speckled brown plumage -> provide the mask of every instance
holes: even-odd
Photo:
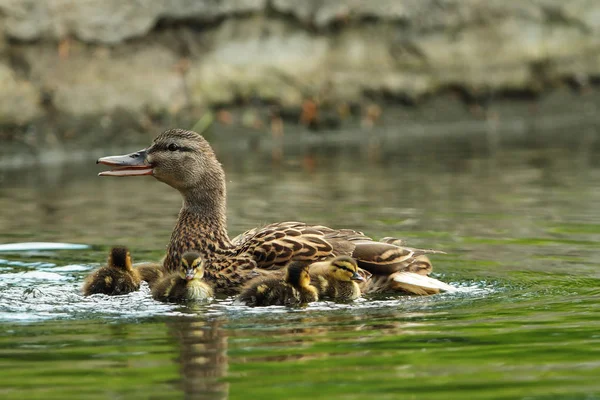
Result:
[[[239,285],[257,276],[255,269],[257,265],[253,259],[243,254],[238,254],[230,243],[228,238],[221,235],[216,235],[214,229],[207,229],[207,225],[203,224],[197,214],[186,209],[182,209],[172,234],[164,265],[167,271],[176,269],[183,253],[191,249],[196,249],[206,261],[205,278],[218,292],[230,294],[239,293]]]
[[[181,192],[183,205],[171,237],[164,266],[167,271],[174,271],[182,254],[187,250],[196,249],[206,261],[206,278],[218,292],[231,293],[238,292],[243,284],[257,275],[280,269],[292,260],[320,261],[341,255],[352,256],[357,262],[359,267],[378,275],[388,275],[409,267],[417,256],[437,251],[405,248],[397,239],[387,238],[382,242],[375,241],[360,232],[348,229],[332,229],[327,227],[296,222],[275,223],[250,230],[230,240],[226,230],[226,197],[224,172],[211,147],[202,136],[194,132],[177,129],[162,132],[147,149],[127,155],[100,158],[97,162],[121,168],[100,175],[119,176],[151,175]],[[427,274],[431,270],[421,269],[418,273]]]
[[[94,271],[86,277],[82,290],[84,295],[88,296],[94,294],[120,295],[139,290],[141,279],[138,271],[133,268],[130,254],[127,248],[123,247],[113,247],[110,252],[107,265],[100,268]]]
[[[400,293],[412,295],[430,295],[439,293],[441,291],[452,291],[456,289],[436,279],[428,277],[423,271],[432,271],[431,263],[428,257],[424,255],[419,255],[413,259],[411,263],[406,268],[387,275],[373,275],[371,278],[360,283],[361,292],[366,294],[389,293]],[[413,275],[418,278],[416,282]]]

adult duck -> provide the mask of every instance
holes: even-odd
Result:
[[[97,162],[115,168],[109,171],[100,172],[99,176],[111,176],[124,177],[149,175],[179,191],[183,198],[183,204],[171,237],[163,267],[169,271],[176,271],[184,251],[196,249],[206,261],[205,279],[220,293],[237,293],[245,282],[259,275],[269,275],[268,271],[280,270],[292,260],[307,261],[321,261],[342,255],[352,256],[360,267],[375,275],[386,276],[406,269],[418,255],[437,252],[432,250],[411,249],[396,244],[388,239],[384,242],[377,242],[360,232],[348,229],[334,229],[318,225],[311,225],[299,222],[281,222],[250,230],[232,239],[228,237],[226,226],[226,192],[224,171],[208,142],[197,132],[179,129],[170,129],[158,135],[150,147],[130,154],[100,158]],[[430,268],[415,273],[427,276],[431,272]]]

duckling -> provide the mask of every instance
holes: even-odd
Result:
[[[189,301],[205,300],[213,297],[213,291],[212,287],[202,280],[204,273],[204,260],[201,255],[196,252],[188,251],[183,254],[179,268],[179,270],[168,275],[159,280],[152,288],[152,295],[154,299],[162,301],[180,302]]]
[[[147,282],[151,289],[164,275],[164,272],[162,263],[146,262],[134,264],[134,267],[139,273],[142,280]]]
[[[139,290],[141,279],[139,272],[132,267],[132,260],[129,250],[125,247],[113,247],[110,252],[107,265],[96,270],[87,276],[82,290],[85,296],[100,293],[111,295],[120,295]]]
[[[346,256],[340,256],[331,260],[322,262],[313,263],[309,270],[311,278],[311,282],[317,289],[319,294],[319,298],[327,298],[339,301],[351,301],[360,297],[361,291],[358,282],[363,282],[365,279],[360,275],[357,263],[352,257]]]
[[[273,277],[262,277],[256,278],[250,281],[239,296],[238,301],[247,305],[253,306],[286,305],[286,306],[302,304],[318,300],[318,292],[316,287],[312,286],[308,270],[310,263],[302,261],[291,261],[286,269],[285,276],[281,278]]]

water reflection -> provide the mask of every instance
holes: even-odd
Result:
[[[286,148],[278,165],[272,163],[270,147],[253,142],[254,150],[242,152],[216,140],[217,151],[227,173],[229,196],[229,227],[232,234],[272,221],[295,220],[360,229],[375,237],[396,236],[407,238],[411,246],[440,248],[450,254],[431,257],[438,277],[466,290],[427,298],[372,298],[351,304],[317,303],[303,309],[236,309],[228,298],[197,309],[153,302],[147,288],[128,296],[83,298],[79,290],[84,275],[106,257],[106,248],[119,243],[131,247],[135,261],[161,258],[182,201],[177,193],[152,179],[99,179],[92,161],[86,164],[0,172],[4,183],[0,188],[0,242],[45,240],[98,245],[84,251],[3,253],[0,262],[0,318],[6,325],[0,345],[4,382],[31,397],[81,398],[82,394],[104,393],[108,396],[170,397],[183,393],[188,398],[314,398],[316,393],[334,398],[395,398],[400,393],[424,398],[505,397],[590,397],[599,392],[597,355],[591,349],[598,345],[598,277],[600,230],[600,163],[597,129],[588,126],[582,134],[544,135],[544,126],[525,127],[520,137],[505,137],[500,123],[476,134],[449,136],[407,128],[404,140],[391,139],[401,128],[374,128],[359,146],[313,137],[310,142]],[[92,372],[82,377],[81,368]]]
[[[207,320],[194,317],[181,317],[167,320],[166,324],[170,335],[177,342],[179,350],[179,356],[177,360],[180,368],[181,388],[185,394],[185,399],[227,399],[229,395],[229,384],[224,380],[228,370],[228,337],[223,326],[226,321],[221,318],[216,318]]]
[[[447,216],[470,213],[527,213],[536,205],[542,206],[552,199],[555,213],[561,204],[560,196],[588,196],[583,206],[592,205],[598,196],[594,183],[599,179],[598,170],[593,168],[594,159],[598,159],[597,134],[589,130],[583,137],[553,138],[518,148],[483,135],[448,138],[411,138],[404,141],[390,141],[385,132],[372,130],[364,147],[334,143],[309,144],[288,148],[281,165],[273,165],[267,149],[243,154],[216,143],[218,154],[225,167],[228,180],[230,232],[235,234],[264,222],[293,219],[339,226],[349,226],[378,233],[382,230],[428,230],[446,232],[453,228]],[[179,194],[150,178],[104,179],[96,177],[97,169],[91,160],[86,164],[1,172],[5,182],[0,192],[0,208],[12,211],[0,214],[0,240],[6,242],[27,239],[80,242],[103,245],[124,244],[144,250],[165,248],[180,205]],[[391,227],[390,221],[399,221]]]

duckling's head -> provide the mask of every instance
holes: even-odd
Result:
[[[183,193],[195,188],[203,190],[224,190],[224,172],[208,142],[199,134],[195,132],[181,129],[172,129],[159,134],[155,139],[150,147],[127,155],[119,156],[112,156],[100,158],[97,162],[118,168],[110,171],[100,172],[100,176],[130,176],[151,175]]]
[[[285,281],[294,286],[307,288],[306,287],[310,286],[310,282],[309,267],[310,263],[305,261],[293,261],[287,266]]]
[[[201,279],[204,275],[204,260],[200,254],[196,252],[189,251],[184,253],[182,257],[179,272],[180,276],[184,279],[189,281],[193,279]]]
[[[363,281],[364,279],[358,272],[358,268],[357,263],[352,257],[346,256],[340,256],[331,260],[328,270],[329,274],[335,279],[341,281],[349,281],[353,280],[358,281]]]
[[[108,262],[108,266],[124,270],[128,270],[132,269],[132,261],[131,256],[129,250],[125,247],[121,246],[117,246],[112,248],[109,254]]]

